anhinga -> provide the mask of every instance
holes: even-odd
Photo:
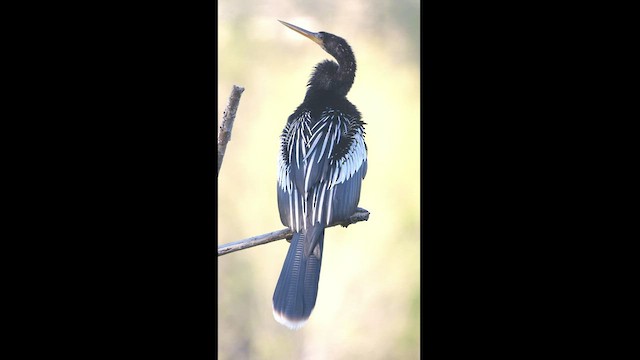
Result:
[[[328,60],[318,63],[308,83],[308,88],[303,102],[288,119],[281,136],[277,196],[279,211],[282,223],[294,232],[273,297],[273,311],[275,320],[292,329],[296,329],[304,325],[315,306],[323,251],[324,229],[329,225],[345,220],[355,212],[360,198],[361,183],[367,172],[367,150],[364,140],[364,123],[359,112],[346,96],[354,81],[356,68],[354,54],[345,40],[335,35],[324,32],[311,32],[285,22],[279,21],[284,25],[312,40],[336,59],[338,63]]]

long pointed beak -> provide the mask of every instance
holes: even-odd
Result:
[[[291,29],[308,38],[316,43],[322,47],[323,47],[323,41],[319,34],[317,33],[311,32],[309,31],[288,23],[280,20],[277,20],[280,22],[284,25]]]

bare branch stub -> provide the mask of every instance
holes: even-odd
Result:
[[[217,143],[218,159],[218,166],[217,173],[219,176],[219,173],[226,149],[227,144],[231,138],[231,133],[237,110],[241,96],[245,89],[234,84],[226,108],[223,114],[223,119],[218,131]]]
[[[224,255],[233,252],[260,245],[287,238],[290,240],[293,233],[288,227],[284,229],[272,232],[233,242],[218,246],[218,256]],[[351,224],[362,221],[367,221],[370,214],[368,210],[361,208],[357,208],[355,213],[345,221],[330,224],[329,227],[340,225],[346,227]]]

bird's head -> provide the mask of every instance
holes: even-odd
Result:
[[[318,89],[323,89],[332,90],[342,96],[346,95],[354,80],[356,65],[352,49],[344,39],[333,34],[322,31],[318,32],[312,32],[286,22],[279,20],[282,24],[313,41],[317,44],[325,51],[334,57],[338,62],[338,64],[328,61],[318,63],[310,81],[309,85]]]

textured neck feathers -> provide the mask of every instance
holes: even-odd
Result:
[[[317,64],[308,84],[309,88],[307,94],[317,92],[331,93],[340,97],[345,97],[354,82],[356,69],[356,64],[354,55],[350,47],[345,40],[332,34],[324,33],[325,42],[323,48],[326,51],[336,59],[337,63],[330,60],[326,60]]]

